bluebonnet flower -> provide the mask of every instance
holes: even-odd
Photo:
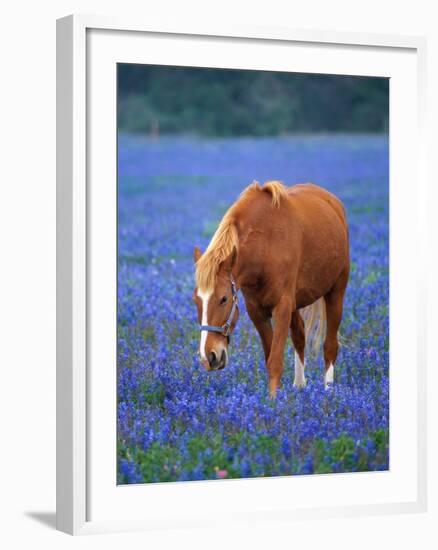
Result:
[[[121,134],[119,142],[118,233],[118,435],[119,443],[118,482],[127,483],[205,479],[218,479],[217,471],[227,472],[226,477],[307,474],[332,471],[379,470],[388,469],[389,370],[388,141],[386,137],[361,136],[218,139],[162,138],[156,141]],[[196,314],[191,298],[194,284],[192,252],[195,243],[205,249],[221,217],[243,188],[254,178],[260,180],[279,178],[290,184],[301,181],[314,181],[340,196],[346,207],[350,227],[351,273],[345,300],[340,351],[335,370],[335,383],[329,392],[324,391],[322,357],[307,356],[307,387],[300,391],[293,388],[293,353],[290,344],[286,351],[282,388],[275,403],[268,399],[266,368],[259,338],[242,304],[239,322],[230,345],[230,364],[220,373],[206,373],[199,364],[197,354],[199,343]]]

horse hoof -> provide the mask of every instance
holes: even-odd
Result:
[[[298,389],[300,389],[305,388],[307,383],[305,379],[301,381],[294,381],[293,386]]]

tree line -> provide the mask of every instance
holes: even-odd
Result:
[[[118,64],[118,130],[151,134],[193,134],[203,136],[271,136],[298,133],[333,132],[383,133],[388,131],[389,106],[389,80],[384,78],[261,71],[161,66],[129,64]]]

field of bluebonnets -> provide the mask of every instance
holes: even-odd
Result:
[[[381,136],[339,136],[226,139],[168,138],[155,139],[121,134],[119,141],[118,239],[118,484],[376,470],[388,469],[389,388],[388,365],[388,140]],[[191,298],[194,285],[192,252],[195,243],[205,248],[227,208],[251,180],[281,179],[287,183],[313,181],[336,193],[346,205],[350,228],[352,266],[341,329],[342,345],[335,371],[335,385],[324,391],[322,356],[307,358],[307,388],[300,390],[293,388],[293,350],[288,342],[282,386],[275,401],[268,400],[267,381],[260,341],[241,301],[241,316],[230,344],[230,363],[223,371],[207,373],[198,361],[199,334],[195,309]]]

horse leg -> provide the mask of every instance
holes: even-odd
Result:
[[[304,372],[305,366],[305,358],[304,354],[305,344],[305,335],[304,322],[298,310],[297,310],[292,313],[291,326],[291,336],[295,351],[295,358],[294,367],[295,371],[294,378],[294,387],[300,388],[305,387],[306,381]]]
[[[246,305],[248,314],[250,318],[257,330],[261,339],[263,347],[265,359],[266,363],[267,363],[271,350],[273,335],[272,327],[270,318],[263,309],[255,305],[248,302]]]
[[[325,375],[325,388],[327,389],[330,384],[333,384],[334,378],[334,365],[337,358],[338,350],[338,331],[342,318],[343,302],[345,291],[345,285],[340,285],[336,284],[329,293],[324,296],[326,305],[327,327],[324,345]]]
[[[279,385],[284,366],[284,350],[288,335],[291,322],[292,308],[290,297],[283,296],[278,303],[273,309],[272,315],[274,323],[273,336],[271,349],[267,363],[269,382],[270,397],[274,399]]]

